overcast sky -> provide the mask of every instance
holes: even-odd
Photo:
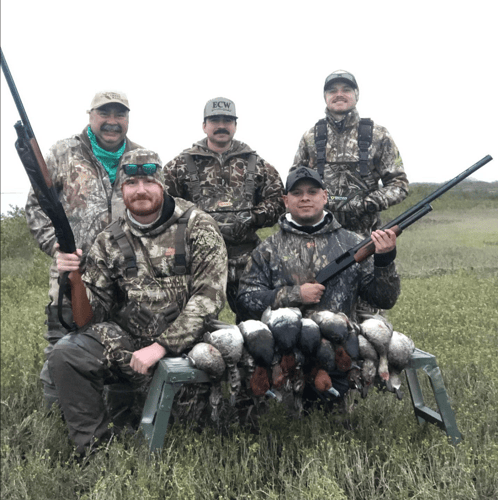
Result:
[[[483,0],[469,2],[433,1],[259,1],[121,1],[1,0],[1,45],[43,154],[57,141],[82,131],[88,121],[87,111],[94,94],[100,90],[123,90],[128,96],[131,106],[129,139],[158,152],[165,163],[204,136],[201,128],[205,102],[218,95],[234,100],[239,118],[236,138],[246,143],[277,168],[285,180],[302,134],[324,115],[323,84],[327,75],[338,68],[354,73],[361,91],[358,106],[361,117],[369,117],[387,128],[399,147],[410,182],[443,182],[456,176],[486,155],[497,156],[498,87],[496,17],[494,2]],[[6,213],[10,204],[24,206],[30,184],[16,153],[14,124],[19,118],[3,76],[1,80],[1,213]],[[487,181],[498,180],[498,159],[481,168],[472,178]]]

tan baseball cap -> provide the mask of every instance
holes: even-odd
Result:
[[[238,118],[236,115],[235,105],[233,101],[222,97],[218,97],[208,101],[205,107],[204,112],[204,118],[215,116],[223,115],[230,116],[236,119]]]
[[[130,110],[128,98],[124,93],[116,91],[103,91],[96,93],[91,103],[90,110],[96,109],[104,105],[111,103],[118,103],[124,106],[129,110]]]

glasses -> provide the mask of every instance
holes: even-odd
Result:
[[[149,176],[155,174],[157,170],[161,168],[160,164],[150,163],[144,164],[123,164],[122,168],[126,175],[134,176],[135,175]]]

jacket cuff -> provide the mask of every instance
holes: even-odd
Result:
[[[396,255],[396,247],[391,251],[386,253],[374,254],[374,265],[377,267],[387,267],[390,263],[394,262]]]
[[[252,212],[252,219],[255,226],[259,227],[263,227],[266,221],[266,217],[265,213],[256,213]]]

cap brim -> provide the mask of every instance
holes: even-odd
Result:
[[[324,90],[328,90],[328,88],[332,86],[334,83],[341,82],[346,83],[355,89],[358,89],[358,86],[353,81],[346,78],[340,77],[331,80],[325,85]]]

